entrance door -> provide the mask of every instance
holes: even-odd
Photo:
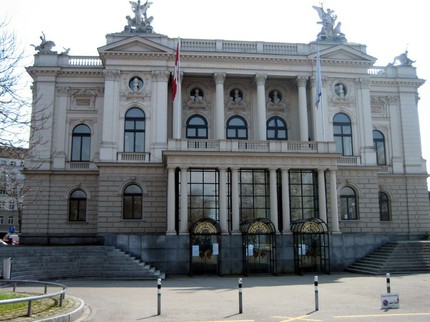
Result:
[[[291,229],[293,233],[294,243],[294,251],[295,269],[296,273],[301,274],[308,272],[319,272],[330,273],[329,244],[329,236],[327,226],[324,221],[317,218],[309,218],[311,219],[302,220],[292,223]]]
[[[242,229],[244,265],[244,274],[263,273],[275,273],[275,230],[273,225],[268,219],[260,218],[251,222],[243,224],[241,228]]]
[[[191,275],[198,274],[196,275],[205,274],[219,274],[219,269],[220,237],[220,228],[217,222],[209,218],[205,218],[196,222],[191,228],[190,236],[191,240],[190,244],[191,246]]]

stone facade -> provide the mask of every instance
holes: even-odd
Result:
[[[412,64],[374,66],[375,58],[368,55],[364,45],[349,43],[342,37],[301,44],[181,39],[179,91],[173,101],[171,92],[177,40],[152,32],[138,32],[130,26],[126,31],[107,35],[107,44],[99,49],[99,57],[74,57],[64,54],[38,52],[28,72],[34,79],[34,112],[51,116],[43,125],[35,117],[32,150],[26,169],[30,191],[26,196],[22,240],[28,243],[102,243],[119,246],[171,274],[209,271],[218,274],[236,274],[245,271],[296,272],[298,267],[320,271],[339,270],[389,240],[423,238],[430,230],[425,162],[422,158],[417,107],[418,89],[423,83]],[[317,108],[318,69],[318,59],[321,63],[321,101]],[[303,232],[290,230],[303,220]],[[317,260],[331,258],[328,269]],[[313,242],[323,235],[331,236],[318,244]],[[314,218],[320,219],[323,224],[315,226]]]

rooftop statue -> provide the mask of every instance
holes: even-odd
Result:
[[[409,58],[408,57],[408,50],[405,50],[405,52],[395,57],[393,63],[388,64],[391,65],[409,66],[413,66],[411,65],[416,61],[414,61]]]
[[[322,25],[322,28],[320,32],[317,37],[317,40],[324,40],[340,42],[346,42],[345,35],[341,31],[341,23],[339,22],[336,24],[337,15],[335,15],[333,10],[329,9],[325,12],[322,4],[321,7],[313,6],[313,7],[318,13],[321,21],[317,23]]]
[[[56,51],[52,51],[52,48],[55,47],[55,43],[52,41],[47,41],[46,38],[45,34],[42,31],[42,36],[40,36],[41,42],[38,46],[32,44],[31,46],[33,46],[37,52],[37,54],[57,54],[57,52]]]
[[[147,11],[152,3],[147,0],[142,6],[140,0],[136,1],[138,2],[132,1],[128,1],[132,6],[132,10],[134,14],[134,18],[127,16],[126,17],[128,23],[125,27],[124,31],[129,32],[133,32],[152,33],[153,31],[151,24],[153,17],[147,17]]]

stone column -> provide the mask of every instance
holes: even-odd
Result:
[[[153,119],[152,121],[154,138],[152,143],[151,160],[162,160],[162,151],[167,148],[167,109],[168,87],[168,82],[170,74],[166,71],[152,71],[152,77],[154,84],[156,94],[152,101],[153,115]]]
[[[222,235],[223,234],[228,234],[228,224],[227,201],[227,177],[226,169],[224,168],[220,168],[219,171],[219,218],[221,230]]]
[[[181,168],[181,175],[180,192],[181,190],[180,197],[180,218],[179,233],[182,234],[188,234],[188,169],[186,168]]]
[[[175,168],[168,168],[168,180],[167,203],[167,234],[170,235],[176,234],[175,225],[175,213],[176,207],[175,200],[176,202],[175,187]]]
[[[72,133],[73,127],[78,124],[69,124],[69,132],[67,132],[63,126],[59,127],[60,126],[55,127],[55,133],[53,134],[54,142],[55,142],[54,153],[52,157],[52,167],[55,169],[65,169],[65,161],[67,153],[65,149],[67,148],[71,157],[71,152],[72,144],[69,137],[65,133]],[[57,89],[58,108],[54,114],[55,119],[54,124],[62,124],[66,125],[68,123],[66,120],[66,114],[68,99],[71,100],[72,91],[68,88],[61,87]],[[91,135],[92,142],[94,145],[94,135]],[[93,127],[92,132],[93,134],[95,132]],[[93,157],[93,151],[91,151],[92,155]],[[67,143],[69,140],[70,144]]]
[[[358,131],[357,135],[359,139],[354,142],[359,142],[359,145],[354,149],[353,154],[356,155],[359,151],[361,158],[361,163],[364,165],[376,165],[376,154],[374,149],[373,138],[373,132],[371,111],[370,94],[370,79],[365,78],[355,79],[358,91],[357,96],[357,127]]]
[[[232,234],[236,234],[240,233],[240,217],[239,196],[239,170],[237,169],[232,168],[231,171],[232,172],[231,177],[232,207]]]
[[[270,169],[270,217],[273,225],[274,225],[276,234],[277,233],[279,233],[278,216],[278,207],[277,186],[277,174],[276,169]]]
[[[298,88],[299,110],[299,116],[300,136],[300,140],[303,141],[308,141],[309,137],[308,123],[307,106],[306,90],[307,78],[302,76],[298,77],[297,77],[296,81]]]
[[[329,170],[330,186],[330,197],[331,219],[331,232],[334,233],[340,233],[338,211],[337,192],[336,171],[334,170]]]
[[[256,74],[255,79],[257,86],[257,127],[256,140],[266,140],[266,107],[265,82],[267,78],[267,75],[261,74]]]
[[[119,97],[120,87],[119,83],[120,75],[120,70],[104,70],[105,78],[105,92],[103,112],[102,123],[102,136],[100,148],[100,161],[116,161],[116,155],[118,148],[117,144],[119,119]]]
[[[289,234],[291,233],[290,226],[291,219],[290,210],[289,189],[289,176],[288,169],[282,169],[281,175],[282,177],[282,208],[283,214],[282,212],[283,224],[283,234]]]
[[[325,181],[324,170],[320,169],[318,169],[318,190],[319,210],[319,215],[320,219],[327,223],[326,201]]]
[[[225,139],[225,127],[224,104],[224,82],[226,77],[226,73],[214,73],[214,79],[216,86],[215,112],[214,133],[214,138],[220,140]]]
[[[400,132],[402,127],[401,124],[401,115],[399,103],[399,99],[394,96],[387,97],[389,113],[390,113],[390,123],[391,135],[392,159],[393,173],[402,173],[404,169],[404,164],[402,155],[403,147],[403,141]],[[388,156],[389,139],[388,141],[386,136],[385,144],[387,163],[389,164]]]

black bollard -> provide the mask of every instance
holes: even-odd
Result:
[[[242,314],[243,310],[242,301],[242,278],[239,278],[238,282],[239,296],[239,314]]]
[[[386,279],[387,289],[387,293],[391,293],[390,280],[390,273],[386,273]]]
[[[160,315],[161,313],[161,279],[158,279],[157,284],[157,297],[158,299],[157,304],[157,314]]]
[[[315,276],[314,279],[315,298],[315,311],[318,311],[319,310],[318,295],[318,276]]]

